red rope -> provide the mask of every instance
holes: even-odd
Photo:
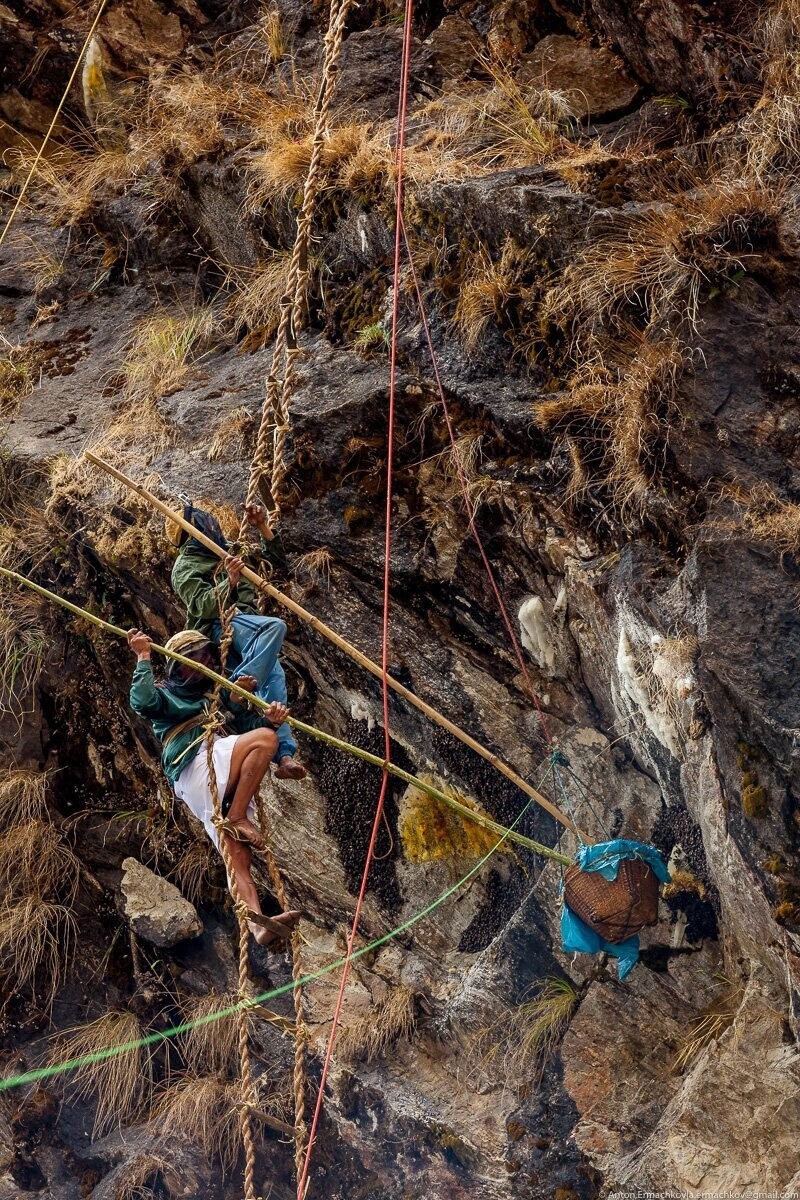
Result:
[[[478,548],[518,661],[532,699],[536,707],[545,737],[549,745],[553,745],[544,714],[535,691],[524,657],[480,535],[475,523],[475,514],[468,487],[456,446],[454,429],[441,378],[420,286],[404,222],[401,215],[402,232],[409,261],[421,319],[430,353],[433,370],[453,451],[453,456],[469,521],[469,526]]]
[[[383,584],[382,677],[385,759],[390,762],[391,746],[389,722],[389,692],[388,688],[391,530],[398,317],[399,305],[399,277],[402,230],[402,204],[403,156],[408,93],[413,0],[406,0],[398,114],[396,157],[397,189],[391,353],[389,394],[384,579]],[[304,1200],[314,1143],[322,1109],[325,1088],[329,1072],[335,1038],[339,1023],[346,984],[385,802],[389,776],[384,770],[363,873],[350,934],[312,1122],[302,1171],[298,1179],[297,1200]]]

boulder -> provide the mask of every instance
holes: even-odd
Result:
[[[183,897],[176,887],[157,875],[136,859],[128,858],[123,861],[122,896],[122,911],[134,932],[154,945],[164,948],[170,947],[188,938],[196,937],[203,932],[203,924],[193,905]]]
[[[629,108],[639,96],[640,87],[628,73],[621,59],[607,47],[596,47],[570,36],[553,34],[543,38],[525,58],[517,77],[518,83],[545,87],[565,94],[576,117],[598,117],[614,115]]]

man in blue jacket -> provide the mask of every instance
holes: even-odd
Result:
[[[278,657],[286,634],[286,623],[279,618],[259,613],[257,589],[242,575],[244,561],[237,553],[228,553],[221,566],[219,558],[179,526],[169,522],[168,534],[179,550],[171,575],[174,590],[186,608],[188,628],[202,632],[218,645],[221,635],[219,607],[235,604],[236,612],[232,622],[233,633],[230,662],[231,678],[238,680],[243,674],[256,678],[256,695],[265,700],[285,704],[287,700],[285,675]],[[281,779],[303,779],[307,769],[295,758],[297,747],[289,725],[279,727],[275,776]],[[226,551],[232,549],[215,518],[202,510],[187,505],[185,517]],[[260,533],[262,551],[267,558],[272,557],[272,549],[278,541],[261,505],[253,504],[246,508],[249,524]]]

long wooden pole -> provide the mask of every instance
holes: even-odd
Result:
[[[387,682],[392,690],[487,761],[565,827],[579,834],[583,841],[591,844],[591,839],[577,830],[570,818],[495,754],[395,679],[389,676]],[[363,653],[315,616],[246,566],[242,573],[253,585],[306,622],[317,632],[330,641],[376,678],[382,679],[382,669]],[[219,557],[224,558],[227,552],[184,519],[182,513],[175,512],[148,490],[87,449],[84,457],[130,489],[188,532],[200,543]]]
[[[475,811],[426,781],[371,753],[289,715],[288,723],[300,732],[386,771],[405,782],[416,787],[499,837],[505,837],[534,852],[568,865],[572,862],[568,857],[513,830],[509,830],[482,813]],[[33,591],[110,634],[127,639],[127,631],[99,617],[18,573],[0,565],[0,574]],[[264,710],[270,708],[268,703],[230,680],[226,679],[201,663],[151,642],[151,650],[188,666],[217,683],[221,683],[228,691],[251,704]]]

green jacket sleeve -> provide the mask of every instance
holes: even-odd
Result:
[[[172,574],[173,588],[187,610],[188,623],[191,628],[195,622],[212,622],[219,617],[219,604],[227,605],[230,587],[227,575],[222,571],[215,584],[213,578],[207,578],[195,571],[181,570],[177,561]]]
[[[160,690],[156,688],[151,663],[148,659],[137,662],[132,679],[130,693],[130,704],[133,710],[140,716],[152,719],[166,715],[168,705],[166,698]]]

